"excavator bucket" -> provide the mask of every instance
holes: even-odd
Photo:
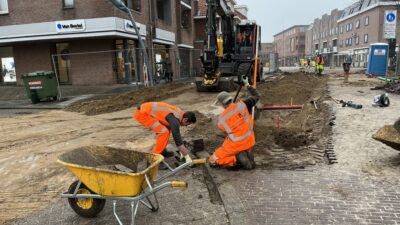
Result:
[[[225,91],[230,92],[236,90],[237,86],[237,84],[235,84],[234,77],[222,77],[215,80],[207,80],[206,78],[202,77],[196,77],[196,83],[197,91],[202,92],[218,92]]]

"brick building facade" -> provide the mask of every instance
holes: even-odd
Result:
[[[61,83],[76,85],[108,85],[126,81],[128,76],[143,82],[142,64],[142,57],[137,49],[138,45],[137,34],[133,30],[126,14],[114,8],[110,0],[70,0],[50,1],[40,0],[34,1],[29,4],[21,0],[0,0],[0,58],[12,57],[14,61],[18,84],[22,84],[20,75],[29,72],[40,70],[54,70],[53,61]],[[145,40],[153,70],[157,69],[156,65],[161,60],[165,60],[166,53],[170,53],[172,66],[175,78],[179,78],[191,75],[190,67],[192,55],[194,26],[193,22],[194,10],[194,0],[125,0],[126,5],[131,8],[135,20],[140,29],[139,33]],[[129,54],[125,54],[124,49],[130,49]]]
[[[385,14],[385,10],[396,10],[399,6],[398,1],[368,0],[360,0],[341,10],[334,9],[330,15],[325,14],[320,18],[315,19],[307,31],[306,38],[306,56],[314,56],[316,52],[322,53],[326,59],[327,65],[333,64],[333,66],[341,66],[346,56],[351,55],[353,59],[353,67],[366,67],[368,62],[369,46],[373,43],[388,43],[388,40],[384,38],[383,31],[383,27]],[[397,32],[396,36],[399,37],[400,31],[400,21],[397,17]]]
[[[275,52],[278,53],[279,61],[279,66],[294,66],[295,64],[300,62],[300,59],[305,57],[305,43],[306,31],[309,26],[307,25],[295,25],[273,36],[275,37],[273,42],[275,46]]]
[[[317,52],[321,54],[325,57],[326,66],[335,65],[335,56],[338,52],[338,44],[339,28],[337,22],[341,16],[342,11],[337,9],[333,9],[329,15],[325,14],[320,18],[315,19],[309,27],[306,32],[306,55],[309,57],[314,57]]]

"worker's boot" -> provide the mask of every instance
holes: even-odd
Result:
[[[249,159],[252,166],[251,170],[252,169],[255,169],[256,165],[254,158],[254,154],[250,151],[247,151],[247,154]]]
[[[251,161],[248,156],[247,151],[243,151],[236,155],[237,164],[238,163],[243,168],[247,170],[249,170],[253,169],[253,165],[252,165]]]

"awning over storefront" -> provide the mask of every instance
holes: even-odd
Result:
[[[186,48],[193,49],[194,47],[190,45],[184,44],[178,44],[177,46],[180,48]]]
[[[137,39],[137,35],[133,29],[130,21],[115,17],[107,17],[103,18],[58,21],[39,23],[26,24],[6,26],[0,26],[0,45],[11,44],[17,42],[24,42],[48,40],[70,39],[100,37],[119,37],[124,38]],[[146,37],[146,25],[137,23],[140,35],[144,38]]]
[[[157,39],[153,39],[153,43],[161,44],[166,45],[175,45],[175,43],[170,41],[168,41]]]

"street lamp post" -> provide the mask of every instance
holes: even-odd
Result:
[[[148,59],[148,55],[143,41],[138,29],[136,25],[136,23],[133,17],[130,9],[120,0],[111,0],[112,4],[117,8],[122,11],[128,14],[133,27],[135,31],[138,38],[139,46],[142,51],[143,55],[144,63],[145,67],[143,67],[147,70],[147,74],[150,82],[150,86],[154,85],[153,84],[153,79],[152,75],[153,75],[151,66],[149,66]]]

